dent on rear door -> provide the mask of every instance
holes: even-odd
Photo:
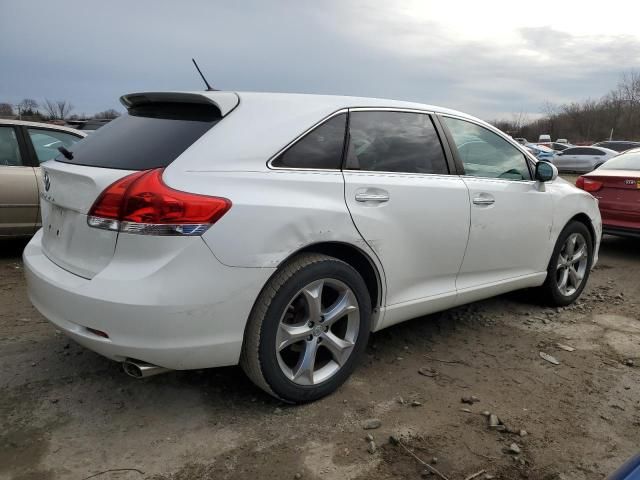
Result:
[[[311,244],[323,242],[340,242],[352,244],[369,251],[367,246],[353,225],[344,201],[344,181],[340,171],[304,171],[274,170],[267,172],[204,172],[192,181],[199,183],[216,182],[216,195],[231,198],[233,205],[229,211],[202,236],[205,241],[219,261],[227,266],[248,267],[277,267],[293,253]]]

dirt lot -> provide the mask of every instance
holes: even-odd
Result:
[[[403,446],[452,480],[462,480],[481,470],[501,479],[601,479],[640,448],[640,249],[637,241],[606,237],[601,250],[601,259],[579,304],[559,311],[538,307],[522,294],[505,296],[411,321],[373,335],[364,363],[339,392],[314,404],[296,407],[280,404],[253,387],[238,368],[172,373],[137,381],[124,375],[119,366],[65,339],[28,304],[19,253],[25,243],[2,243],[0,250],[0,479],[82,479],[111,469],[138,469],[101,473],[98,479],[350,479],[420,479],[425,469]],[[507,430],[490,429],[483,410],[497,414]],[[381,420],[380,428],[365,431],[362,423],[373,418]],[[540,358],[540,351],[552,355],[561,363],[556,366]],[[375,438],[375,453],[368,453],[367,433]],[[462,404],[461,397],[477,396],[478,403]],[[399,436],[401,445],[389,444],[389,435]],[[505,451],[515,442],[520,454]],[[558,344],[574,347],[574,351],[563,350]],[[636,366],[624,364],[632,358]]]

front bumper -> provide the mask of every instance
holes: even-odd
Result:
[[[122,361],[128,357],[172,369],[193,369],[238,364],[246,322],[255,299],[274,269],[260,268],[237,268],[224,266],[217,260],[200,237],[157,237],[121,234],[115,254],[108,266],[90,280],[75,275],[61,268],[46,257],[41,249],[42,231],[34,236],[25,249],[23,257],[29,297],[34,306],[58,328],[82,345],[113,360]],[[88,329],[95,329],[109,334],[108,340]]]

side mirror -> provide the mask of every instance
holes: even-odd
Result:
[[[544,161],[540,161],[536,164],[535,173],[535,180],[542,182],[547,182],[552,181],[556,179],[558,175],[558,171],[555,165],[551,163]]]

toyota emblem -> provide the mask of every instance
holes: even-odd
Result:
[[[45,171],[44,174],[43,178],[45,189],[47,192],[50,190],[50,184],[51,184],[48,172]]]

